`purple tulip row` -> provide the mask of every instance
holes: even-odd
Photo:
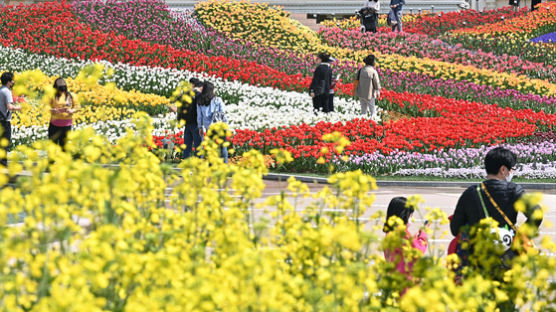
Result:
[[[377,152],[360,156],[350,156],[346,162],[340,159],[334,161],[337,168],[342,171],[349,170],[360,169],[369,174],[382,174],[398,172],[403,169],[419,169],[426,170],[430,168],[442,168],[446,169],[455,168],[471,168],[482,167],[482,163],[485,154],[496,146],[483,146],[478,148],[447,149],[430,153],[418,153],[396,152],[386,155]],[[513,144],[505,144],[501,145],[513,151],[517,154],[519,163],[522,164],[538,164],[556,162],[556,140],[547,140],[549,141]]]
[[[421,176],[447,178],[471,179],[470,178],[482,179],[486,178],[486,173],[484,169],[479,167],[475,167],[473,168],[438,168],[416,169],[400,169],[399,171],[391,173],[394,176]],[[540,163],[522,164],[514,171],[514,176],[518,178],[529,179],[539,179],[556,180],[556,162],[551,162],[546,164]]]
[[[538,37],[530,40],[531,42],[538,43],[552,43],[552,44],[556,43],[556,32],[550,32],[552,33],[545,34]]]

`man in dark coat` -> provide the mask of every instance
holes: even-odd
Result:
[[[199,146],[202,140],[198,130],[197,121],[197,105],[196,101],[202,90],[203,82],[195,78],[191,78],[189,81],[192,85],[195,96],[192,100],[192,103],[186,104],[181,107],[172,106],[171,110],[177,113],[177,118],[178,122],[185,122],[184,131],[184,143],[186,147],[182,154],[184,159],[191,157],[193,146],[195,149],[194,155],[196,155]]]
[[[330,58],[328,54],[324,53],[318,53],[319,64],[315,71],[310,87],[310,94],[313,99],[313,106],[315,111],[330,112],[329,101],[329,94],[331,87],[332,75],[332,71],[330,67]]]

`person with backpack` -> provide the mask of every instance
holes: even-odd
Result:
[[[453,216],[450,221],[450,228],[453,235],[459,237],[459,242],[457,248],[457,253],[461,260],[461,266],[469,266],[469,258],[473,253],[473,239],[471,227],[479,224],[481,220],[489,217],[498,222],[498,229],[495,229],[499,236],[501,242],[509,252],[517,230],[516,222],[518,213],[514,207],[516,202],[522,197],[525,192],[521,186],[511,181],[517,162],[517,155],[504,147],[496,147],[487,153],[484,161],[487,177],[482,183],[468,187],[459,198]],[[524,213],[527,218],[527,222],[538,229],[542,221],[542,212],[540,218],[534,218],[535,211],[541,208],[537,206],[528,208]],[[504,253],[496,267],[507,266]],[[470,242],[469,247],[463,246],[461,242],[465,240]]]
[[[375,113],[375,100],[380,94],[381,87],[378,73],[374,67],[375,65],[375,57],[371,54],[364,58],[365,66],[358,70],[355,83],[354,84],[355,89],[354,92],[355,96],[359,97],[361,108],[361,114],[366,115],[368,110],[372,117]]]
[[[224,108],[224,104],[221,98],[216,96],[214,92],[214,86],[211,82],[205,81],[202,88],[202,91],[199,96],[197,102],[197,123],[199,134],[203,140],[209,128],[213,123],[221,122],[228,123]],[[220,156],[224,159],[224,163],[228,163],[228,149],[224,146],[220,146]]]
[[[14,104],[12,90],[14,83],[14,74],[10,72],[4,72],[0,78],[2,86],[0,88],[0,122],[2,134],[2,144],[5,150],[5,154],[1,157],[0,162],[4,167],[7,167],[7,158],[10,142],[11,144],[11,125],[12,111],[21,111],[21,106]]]
[[[322,52],[317,55],[318,59],[318,65],[314,72],[313,78],[309,87],[310,91],[310,95],[313,100],[313,107],[315,112],[321,111],[325,112],[329,112],[330,109],[329,104],[329,93],[331,88],[332,78],[332,71],[330,67],[330,56],[327,54]]]

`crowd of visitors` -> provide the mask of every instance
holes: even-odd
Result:
[[[198,155],[199,148],[211,125],[217,122],[227,123],[224,103],[221,98],[216,96],[214,92],[214,85],[209,81],[204,82],[192,77],[190,81],[194,94],[192,103],[186,103],[180,107],[171,106],[170,110],[176,113],[178,121],[184,124],[184,140],[185,148],[182,155],[184,159]],[[72,127],[75,115],[80,109],[79,103],[68,89],[67,82],[60,76],[53,82],[54,94],[49,103],[50,120],[48,128],[48,139],[65,149],[68,134]],[[14,103],[14,97],[12,91],[14,84],[14,73],[6,72],[1,75],[0,102],[0,123],[2,135],[1,143],[4,151],[0,157],[0,164],[7,168],[7,157],[12,135],[11,121],[12,117],[12,112],[21,110],[21,106]],[[226,137],[220,137],[216,134],[211,134],[211,138],[219,142],[220,154],[226,164],[228,160],[228,151],[222,142],[226,142]]]

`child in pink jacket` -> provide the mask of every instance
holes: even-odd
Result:
[[[391,235],[396,235],[395,230],[389,222],[390,218],[395,216],[401,219],[406,226],[404,239],[399,246],[392,248],[385,247],[384,254],[386,261],[395,263],[397,271],[407,276],[408,279],[411,280],[411,274],[416,258],[414,253],[410,254],[402,247],[409,243],[410,243],[412,248],[418,250],[418,257],[422,256],[425,252],[427,248],[427,233],[421,227],[416,235],[412,235],[407,229],[409,219],[414,212],[414,208],[410,206],[406,207],[407,199],[404,197],[395,197],[390,201],[387,211],[386,221],[383,230],[386,234],[386,240],[391,239],[389,238],[396,239]]]

